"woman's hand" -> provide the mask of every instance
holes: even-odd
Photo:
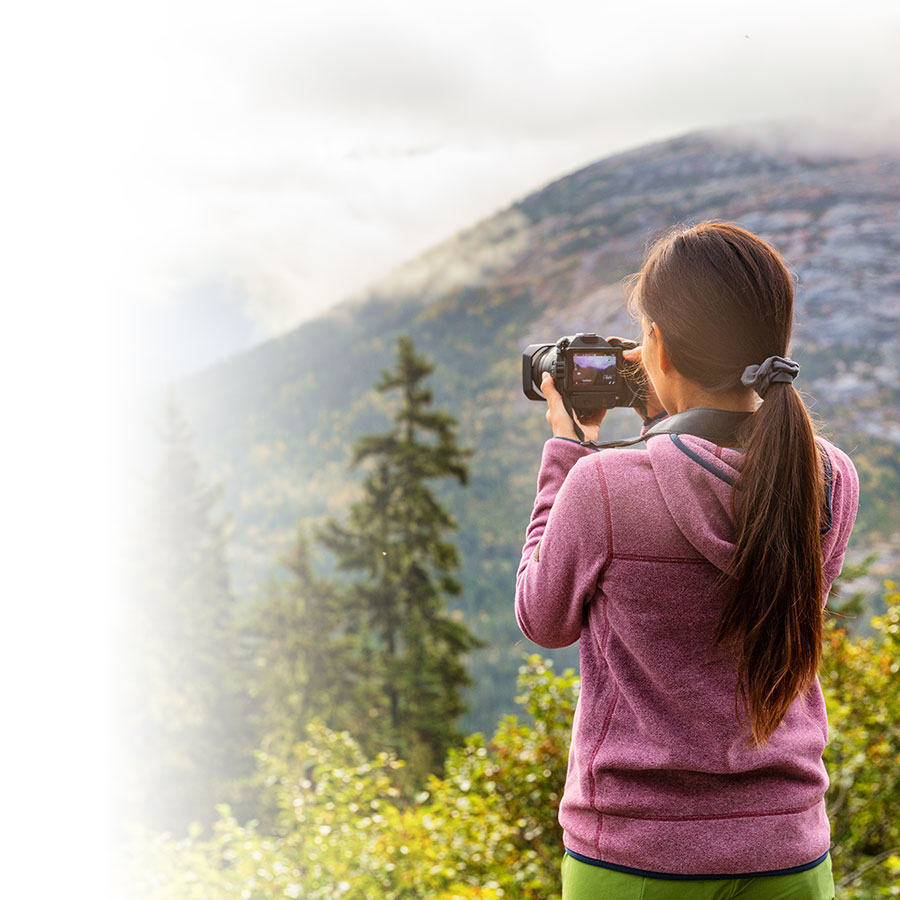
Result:
[[[540,388],[547,401],[548,407],[545,417],[551,426],[554,436],[578,440],[574,428],[572,419],[566,411],[563,402],[562,397],[556,388],[551,375],[545,371],[542,377]],[[599,436],[599,426],[607,410],[603,410],[591,419],[590,423],[585,423],[576,417],[577,421],[583,432],[585,440],[596,440]]]
[[[645,403],[645,414],[636,408],[636,412],[643,417],[651,419],[664,412],[665,410],[658,398],[652,383],[644,370],[643,382],[645,386],[643,391]],[[642,358],[642,346],[623,351],[623,357],[627,360],[643,367]]]

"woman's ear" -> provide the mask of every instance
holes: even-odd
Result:
[[[656,344],[654,351],[657,355],[656,359],[659,371],[664,374],[668,374],[672,368],[671,358],[657,326],[654,322],[651,326],[652,333]]]

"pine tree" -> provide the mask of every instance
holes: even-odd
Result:
[[[192,820],[207,824],[215,819],[215,804],[232,798],[233,784],[253,770],[252,740],[245,686],[245,668],[235,621],[235,603],[227,569],[225,523],[215,515],[222,488],[205,486],[193,449],[190,429],[171,392],[167,397],[159,430],[161,453],[127,558],[118,644],[120,673],[118,729],[124,749],[124,786],[120,815],[161,829],[184,830]]]
[[[369,464],[361,499],[352,506],[346,525],[330,520],[320,532],[320,540],[335,556],[339,570],[355,574],[343,611],[343,629],[356,639],[355,659],[366,660],[373,674],[367,691],[356,695],[356,720],[365,730],[355,735],[365,746],[376,750],[391,748],[407,761],[412,779],[442,770],[447,749],[463,739],[454,723],[465,709],[460,690],[471,682],[461,659],[469,650],[483,645],[462,622],[448,615],[445,598],[460,594],[461,586],[453,574],[460,564],[456,548],[443,537],[456,524],[429,486],[434,479],[451,477],[467,485],[470,450],[460,448],[455,437],[456,422],[450,414],[431,408],[433,393],[421,383],[434,367],[416,352],[410,337],[399,338],[396,369],[383,372],[375,387],[380,393],[399,391],[402,400],[390,432],[362,437],[354,447],[353,465]]]

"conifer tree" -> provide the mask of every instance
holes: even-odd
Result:
[[[214,511],[221,498],[221,486],[206,486],[192,448],[192,433],[171,392],[167,397],[158,431],[162,450],[126,557],[117,647],[120,674],[117,717],[125,764],[121,817],[160,828],[183,831],[192,820],[206,824],[216,819],[215,803],[233,799],[232,786],[253,769],[252,740],[245,686],[246,672],[235,621],[235,602],[227,569],[225,524]]]
[[[383,372],[375,387],[380,393],[400,392],[400,405],[390,432],[362,437],[354,447],[353,464],[369,464],[361,499],[352,505],[346,525],[330,520],[320,532],[320,541],[335,555],[339,569],[355,575],[342,610],[345,631],[353,631],[357,640],[356,659],[367,660],[372,676],[365,692],[357,695],[356,735],[366,748],[392,749],[409,764],[413,780],[442,769],[447,749],[463,739],[454,724],[465,708],[460,691],[470,681],[461,657],[483,643],[446,610],[446,599],[462,590],[453,573],[459,566],[458,550],[444,537],[456,524],[432,491],[433,480],[450,477],[465,485],[468,479],[467,459],[472,452],[458,446],[455,418],[432,407],[433,393],[421,383],[434,367],[416,352],[410,337],[398,340],[396,368]]]

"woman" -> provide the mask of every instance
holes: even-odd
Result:
[[[523,634],[544,647],[564,647],[580,639],[581,691],[575,714],[566,785],[559,812],[566,851],[562,864],[563,900],[714,897],[831,899],[834,893],[824,795],[828,782],[822,759],[827,733],[826,711],[818,679],[823,608],[829,588],[840,570],[857,509],[858,479],[850,459],[815,432],[792,381],[799,367],[787,358],[794,302],[790,276],[775,251],[755,235],[731,224],[710,222],[671,231],[651,248],[631,292],[630,306],[641,321],[643,345],[629,354],[648,376],[648,413],[670,416],[654,429],[685,421],[685,433],[655,433],[641,448],[595,450],[580,443],[550,376],[542,384],[554,437],[544,445],[535,503],[517,576],[516,617]],[[728,411],[706,415],[738,423],[731,438],[714,441],[690,433],[698,408]],[[589,439],[600,434],[596,423],[580,425]]]

